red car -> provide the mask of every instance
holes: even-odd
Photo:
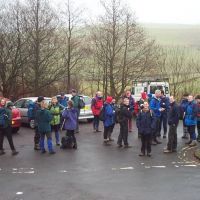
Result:
[[[19,110],[13,106],[12,109],[12,131],[13,133],[17,133],[19,130],[21,126],[21,114]],[[6,101],[6,105],[9,101],[10,103],[10,100],[6,98],[5,97]],[[0,101],[2,98],[4,97],[0,97]]]

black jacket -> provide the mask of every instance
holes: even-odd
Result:
[[[119,116],[120,120],[119,123],[122,124],[126,124],[127,123],[128,125],[128,120],[132,118],[132,113],[133,112],[129,111],[129,107],[123,104],[121,104],[120,109]]]
[[[177,102],[174,102],[170,104],[170,107],[168,115],[168,124],[171,125],[175,125],[177,126],[179,122],[179,108],[177,104],[175,103]]]

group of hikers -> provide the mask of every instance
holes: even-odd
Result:
[[[100,121],[102,121],[104,129],[103,136],[105,145],[110,145],[114,140],[112,134],[116,124],[118,123],[120,127],[117,143],[118,147],[130,148],[128,140],[128,133],[133,131],[133,116],[136,115],[136,125],[138,129],[138,137],[141,138],[141,151],[139,156],[151,156],[151,146],[154,145],[161,144],[160,138],[163,126],[163,138],[166,139],[168,130],[168,141],[167,146],[164,150],[164,153],[171,153],[177,151],[177,129],[180,118],[183,120],[183,139],[190,139],[187,143],[190,147],[197,145],[197,141],[200,141],[200,94],[195,97],[186,93],[179,104],[177,104],[173,96],[167,97],[165,96],[164,91],[156,90],[154,95],[148,94],[142,91],[140,100],[136,102],[132,96],[130,91],[128,89],[121,98],[119,104],[117,104],[116,99],[108,95],[105,100],[102,94],[99,90],[91,101],[91,109],[94,116],[93,123],[93,132],[101,132],[100,128]],[[39,96],[36,102],[30,102],[28,110],[28,116],[29,120],[34,120],[35,129],[34,142],[34,150],[40,150],[42,154],[46,153],[45,144],[45,138],[46,136],[48,150],[50,154],[56,154],[53,145],[52,132],[55,132],[55,143],[62,148],[70,148],[77,149],[77,143],[75,134],[79,132],[78,118],[80,114],[80,110],[84,107],[84,103],[74,88],[71,92],[72,96],[70,100],[62,92],[60,96],[53,96],[49,105],[43,96]],[[5,98],[0,101],[0,155],[6,154],[3,145],[4,138],[6,135],[12,151],[12,155],[16,155],[19,153],[15,149],[12,138],[11,128],[12,114],[11,115],[12,104],[6,104]],[[61,130],[66,130],[66,136],[61,139],[60,134]],[[197,125],[198,136],[194,133]],[[138,105],[138,109],[136,109],[136,105]]]

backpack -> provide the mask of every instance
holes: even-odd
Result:
[[[79,109],[83,109],[85,107],[85,103],[83,98],[79,97],[78,107]]]
[[[105,121],[105,107],[107,106],[104,105],[101,110],[99,116],[99,120],[101,121]]]
[[[71,149],[72,148],[74,144],[73,143],[72,137],[70,136],[64,136],[66,137],[62,137],[61,142],[61,148],[64,149]]]
[[[6,112],[5,108],[0,108],[0,128],[4,128],[5,127],[6,119]]]
[[[31,102],[30,104],[29,102],[27,115],[29,120],[31,120],[35,118],[36,107],[35,103]]]

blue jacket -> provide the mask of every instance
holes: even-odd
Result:
[[[169,98],[165,96],[163,97],[161,97],[160,102],[160,107],[166,109],[160,113],[162,114],[167,114],[168,110],[169,112],[170,101],[169,103]]]
[[[104,113],[104,119],[105,117],[104,123],[103,121],[105,127],[108,127],[114,124],[114,120],[115,112],[113,106],[110,104],[105,103],[104,106],[105,107],[104,110],[105,108]]]
[[[170,109],[168,115],[168,124],[171,125],[175,125],[177,126],[179,122],[179,109],[178,105],[174,102],[175,103],[170,104]]]
[[[77,121],[78,115],[77,110],[76,108],[73,108],[69,109],[65,109],[63,113],[62,112],[62,116],[65,120],[64,127],[65,130],[76,130],[77,126]]]
[[[156,127],[156,118],[153,112],[149,111],[146,112],[142,111],[138,114],[137,120],[136,118],[136,123],[138,130],[139,133],[145,135],[149,135],[151,134],[155,131]]]
[[[60,97],[59,98],[59,104],[65,108],[67,107],[68,98],[65,96],[64,98]]]
[[[159,118],[161,115],[161,113],[159,109],[161,108],[160,105],[160,99],[158,99],[155,97],[154,96],[151,100],[150,104],[150,108],[154,113],[157,118]]]
[[[196,101],[191,101],[193,102],[188,102],[188,104],[185,111],[185,125],[188,126],[196,125],[197,123],[197,116],[198,108],[196,103],[194,102]]]
[[[46,109],[43,109],[39,108],[41,109],[37,110],[36,114],[36,118],[38,125],[38,129],[39,133],[47,133],[51,132],[51,127],[50,123],[53,117],[50,112],[50,111]]]

